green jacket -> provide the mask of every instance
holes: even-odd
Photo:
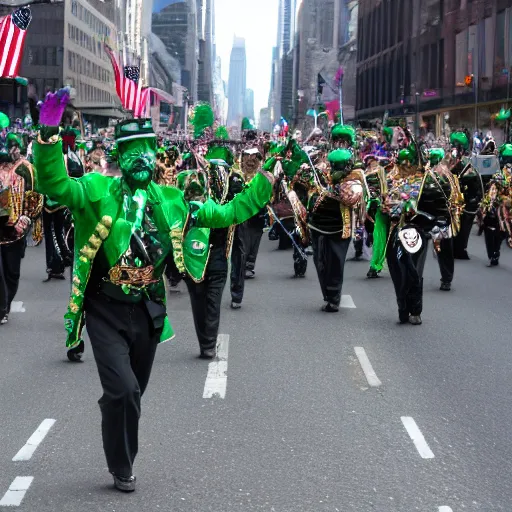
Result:
[[[120,217],[123,200],[123,184],[120,178],[91,173],[77,179],[68,177],[62,153],[62,141],[55,143],[36,143],[33,149],[37,190],[70,209],[75,220],[75,261],[73,271],[73,285],[68,310],[65,316],[65,326],[68,334],[66,344],[69,349],[78,345],[83,324],[84,296],[96,254],[102,245],[110,267],[114,267],[129,247],[131,236],[131,225]],[[147,192],[148,196],[147,205],[152,207],[156,227],[163,238],[164,252],[155,266],[155,275],[160,278],[152,291],[157,300],[165,304],[165,289],[162,277],[166,257],[172,249],[177,268],[182,272],[194,265],[193,259],[200,256],[194,252],[193,242],[190,248],[184,250],[184,240],[189,228],[224,228],[246,221],[258,212],[269,200],[272,192],[272,184],[265,175],[259,174],[243,192],[236,196],[234,200],[221,206],[210,200],[201,205],[194,205],[193,211],[180,190],[174,187],[160,186],[150,182]],[[161,342],[171,339],[174,335],[171,325],[166,317]]]

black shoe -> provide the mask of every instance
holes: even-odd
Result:
[[[369,279],[373,279],[380,278],[380,272],[374,269],[370,268],[367,274],[367,278]]]
[[[440,288],[441,291],[450,291],[451,289],[451,283],[447,282],[442,282]]]
[[[242,305],[241,303],[232,302],[231,305],[231,309],[237,310],[241,309]]]
[[[134,492],[136,488],[136,477],[133,475],[127,478],[118,476],[112,473],[114,481],[114,485],[119,491],[128,493],[130,492]]]
[[[499,259],[497,258],[492,258],[489,262],[487,266],[490,267],[500,266],[499,265]]]
[[[201,349],[200,356],[201,359],[205,359],[210,360],[215,358],[216,356],[216,348],[211,348],[213,349]]]
[[[67,355],[69,361],[71,362],[78,363],[83,362],[82,359],[84,352],[84,341],[82,340],[77,347],[76,347],[72,349],[68,350]]]
[[[422,324],[422,320],[420,315],[411,315],[409,319],[410,324],[415,325],[420,325]]]
[[[245,270],[245,279],[254,279],[255,277],[255,271],[253,270]]]
[[[454,255],[454,259],[463,260],[470,260],[470,258],[467,252],[465,252],[463,253]]]
[[[349,259],[349,261],[358,262],[363,261],[363,258],[361,254],[361,256],[355,255],[355,256]]]
[[[304,278],[307,276],[304,274],[295,273],[293,277],[296,278]]]
[[[64,280],[66,279],[64,273],[58,273],[60,274],[54,273],[48,273],[48,275],[47,279],[42,282],[48,282],[52,280],[52,279],[59,280]]]
[[[329,303],[327,303],[322,306],[321,311],[329,313],[335,313],[339,312],[339,306]]]

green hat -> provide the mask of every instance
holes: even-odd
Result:
[[[126,120],[119,123],[115,126],[115,139],[117,144],[137,139],[146,138],[151,138],[156,139],[156,135],[153,130],[151,119],[132,119],[130,120]]]
[[[386,126],[388,127],[383,128],[382,132],[385,139],[388,144],[391,144],[392,140],[393,140],[394,132],[392,127]]]
[[[401,149],[398,154],[398,164],[411,163],[411,164],[415,163],[416,157],[416,156],[415,152],[411,151],[411,149]]]
[[[228,166],[233,166],[235,158],[233,154],[229,148],[225,146],[211,146],[208,150],[205,156],[205,159],[211,162],[213,160],[222,160],[228,164]],[[219,164],[215,164],[213,161],[214,165],[221,165]]]
[[[336,149],[338,150],[331,151],[328,155],[328,160],[332,168],[335,169],[343,168],[350,164],[353,159],[353,155],[351,151],[347,149]]]
[[[0,113],[0,129],[2,129],[6,128],[10,126],[10,120],[8,116],[5,113],[1,112]]]
[[[510,143],[506,143],[502,145],[501,145],[498,150],[500,158],[512,158],[512,144]]]
[[[255,130],[255,128],[254,126],[248,117],[244,117],[242,121],[241,130],[242,131],[251,130]]]
[[[278,143],[274,141],[271,141],[269,145],[267,153],[270,155],[276,155],[281,153],[285,148],[285,146]]]
[[[440,148],[433,148],[429,150],[429,160],[431,164],[432,165],[436,165],[440,163],[444,158],[445,157],[445,153],[444,149]]]
[[[8,133],[7,137],[6,138],[6,143],[7,147],[12,147],[13,145],[17,145],[21,148],[23,148],[24,147],[22,139],[17,134],[13,133]]]
[[[500,122],[504,122],[510,119],[511,115],[511,113],[510,109],[506,110],[502,108],[498,114],[496,116],[496,121]]]
[[[332,128],[331,135],[332,141],[341,140],[349,142],[351,146],[354,146],[356,142],[356,131],[353,126],[347,125],[336,125]]]
[[[455,132],[450,135],[450,144],[453,146],[459,146],[463,148],[464,150],[468,150],[469,148],[469,141],[467,135],[463,132]]]

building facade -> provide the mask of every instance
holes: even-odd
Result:
[[[231,53],[228,87],[228,110],[227,123],[229,127],[240,128],[242,119],[243,119],[245,110],[246,86],[246,56],[245,39],[241,38],[235,37]]]
[[[359,50],[357,68],[357,116],[362,119],[382,117],[386,111],[392,116],[406,116],[419,132],[430,132],[438,136],[448,134],[451,129],[466,128],[473,132],[491,130],[499,140],[502,130],[494,126],[493,115],[506,104],[510,89],[510,74],[512,62],[512,0],[360,0],[359,25]]]

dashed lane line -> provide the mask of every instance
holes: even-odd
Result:
[[[417,449],[421,457],[425,459],[431,459],[435,457],[434,453],[432,452],[425,439],[422,433],[417,425],[415,421],[412,417],[402,417],[401,420],[410,437]]]
[[[354,309],[357,307],[356,306],[351,296],[352,295],[342,295],[340,306],[342,308]]]
[[[203,398],[220,398],[224,399],[226,394],[227,382],[228,355],[229,347],[229,335],[219,334],[217,340],[217,357],[215,361],[209,363],[207,376],[204,387]]]
[[[439,508],[439,512],[453,512],[452,508],[451,508],[448,506],[440,506]]]
[[[19,506],[22,502],[24,498],[26,493],[35,477],[29,476],[17,476],[11,484],[8,490],[4,495],[0,501],[0,506],[4,507],[13,506]]]
[[[23,302],[19,301],[14,301],[11,303],[11,307],[10,312],[13,313],[22,313],[26,312],[26,311],[23,304],[25,304]]]
[[[14,457],[12,461],[16,462],[19,461],[26,461],[30,460],[37,448],[44,439],[54,424],[56,420],[52,419],[45,419],[40,425],[37,429],[28,440],[27,442]]]
[[[368,357],[364,348],[362,347],[355,347],[354,349],[359,362],[368,382],[371,387],[378,387],[382,385],[381,381],[379,379],[376,374]]]

